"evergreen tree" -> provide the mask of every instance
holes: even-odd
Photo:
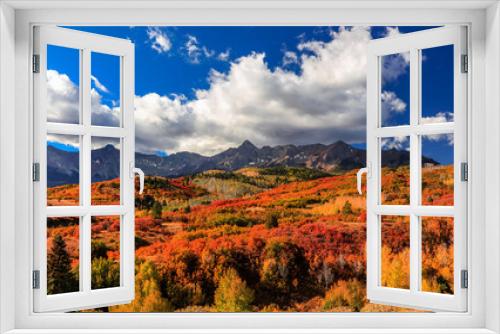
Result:
[[[78,278],[73,274],[71,266],[71,260],[66,249],[66,244],[63,238],[58,233],[53,239],[52,246],[48,252],[47,261],[47,288],[48,294],[57,294],[78,291],[79,287]]]

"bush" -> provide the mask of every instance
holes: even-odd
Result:
[[[116,287],[120,286],[120,271],[119,264],[111,260],[104,258],[100,257],[92,260],[91,281],[91,285],[92,289],[98,289]]]
[[[160,286],[160,276],[154,264],[148,261],[143,263],[138,266],[135,281],[135,298],[131,303],[117,306],[111,307],[111,311],[116,312],[170,312],[174,310],[170,302],[162,296]]]
[[[161,203],[157,201],[155,201],[152,207],[152,215],[154,219],[161,219],[162,215],[163,208],[162,207]]]
[[[352,204],[348,201],[347,200],[344,204],[344,205],[342,209],[342,213],[347,215],[348,214],[352,214],[353,212],[352,208]]]
[[[234,269],[230,268],[223,275],[215,292],[215,307],[218,312],[240,312],[251,311],[251,305],[254,299],[254,291],[248,287],[245,281],[242,280]]]
[[[256,224],[257,222],[253,219],[247,217],[235,215],[224,215],[222,216],[216,216],[210,223],[209,221],[209,226],[213,226],[214,227],[226,225],[242,227],[250,227]]]
[[[333,310],[337,308],[348,307],[354,312],[359,312],[363,307],[366,303],[365,294],[365,288],[363,284],[356,279],[352,280],[346,281],[343,280],[339,281],[326,293],[323,308],[326,311]]]
[[[265,226],[268,229],[277,228],[279,223],[278,218],[279,217],[278,213],[271,213],[266,217]]]
[[[107,253],[109,249],[105,243],[101,241],[92,241],[91,246],[91,257],[92,259],[103,258],[107,258]]]
[[[306,208],[308,205],[313,204],[321,203],[321,199],[317,198],[298,198],[288,201],[285,205],[286,208]]]

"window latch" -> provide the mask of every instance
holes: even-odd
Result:
[[[356,177],[357,175],[357,189],[359,194],[361,195],[362,193],[362,176],[365,172],[367,174],[367,178],[369,178],[370,177],[371,163],[367,162],[367,167],[361,168],[358,171]]]
[[[142,194],[144,189],[144,179],[145,175],[143,171],[139,168],[134,167],[134,163],[132,162],[130,162],[130,167],[129,165],[130,171],[130,176],[133,180],[134,179],[136,174],[140,175],[139,176],[139,185],[140,183],[139,190],[139,194]]]

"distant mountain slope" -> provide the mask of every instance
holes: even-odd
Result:
[[[152,175],[170,177],[176,177],[193,174],[213,169],[231,171],[246,167],[271,167],[276,166],[303,167],[321,170],[330,173],[341,172],[365,166],[366,150],[356,148],[342,141],[338,141],[329,145],[320,144],[302,145],[298,146],[294,145],[265,146],[260,149],[247,140],[237,147],[228,149],[211,157],[189,152],[180,152],[164,157],[139,153],[136,153],[136,166],[142,169],[146,175]],[[49,154],[48,159],[49,187],[67,183],[76,183],[78,179],[78,153],[65,151],[49,146],[48,150]],[[102,148],[92,151],[92,182],[116,178],[119,174],[119,151],[110,144]],[[409,162],[409,151],[392,149],[385,152],[383,166],[394,167]],[[423,163],[440,164],[427,157],[423,157]]]

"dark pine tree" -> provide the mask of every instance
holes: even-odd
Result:
[[[47,257],[47,286],[48,294],[57,294],[78,291],[78,280],[73,273],[71,269],[71,261],[68,253],[66,249],[66,244],[63,238],[58,234],[53,238],[52,246]]]

